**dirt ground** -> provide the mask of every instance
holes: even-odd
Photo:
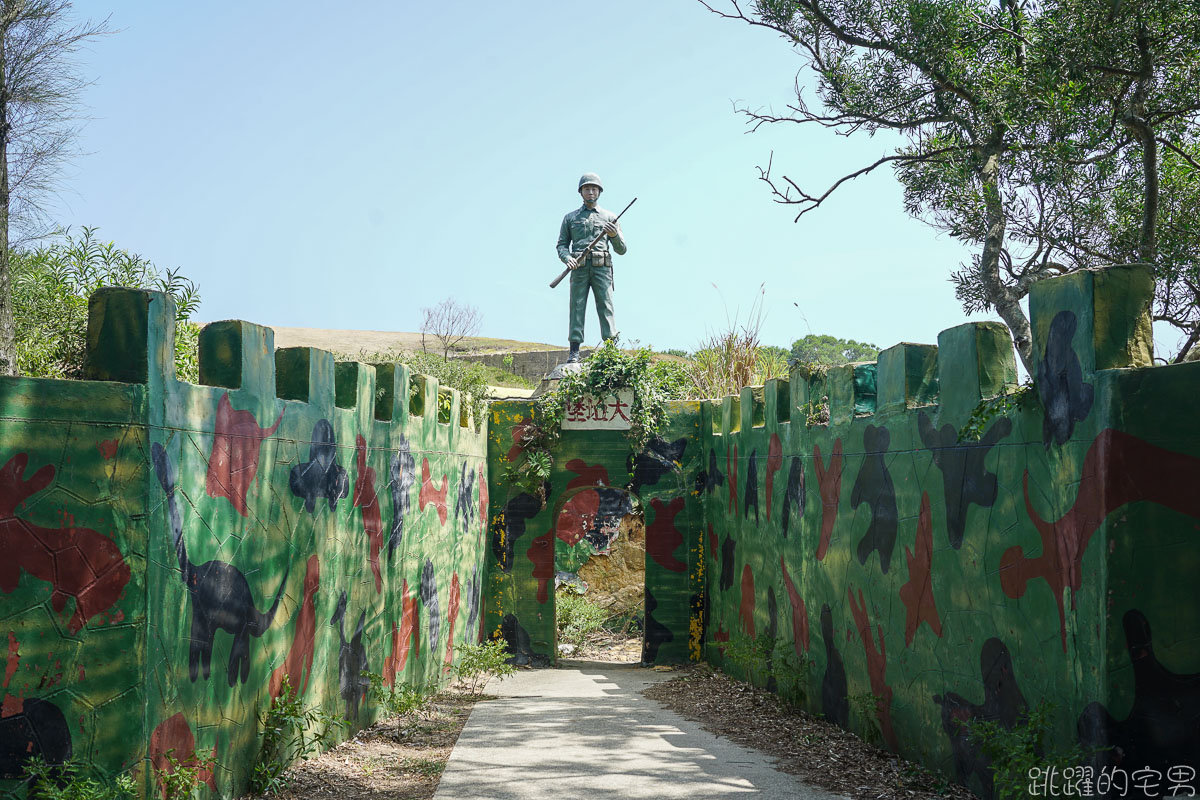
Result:
[[[270,796],[282,800],[304,800],[308,798],[337,798],[341,800],[431,800],[452,749],[475,703],[493,698],[487,696],[475,697],[460,692],[448,691],[439,695],[426,713],[394,718],[380,722],[317,757],[293,766],[288,775],[291,784],[288,791]]]
[[[860,800],[909,800],[929,798],[952,798],[963,800],[974,798],[974,794],[890,753],[833,724],[788,707],[777,695],[730,678],[705,664],[686,666],[677,678],[651,686],[643,694],[690,719],[697,721],[707,730],[777,758],[780,770],[800,776],[806,782]]]
[[[922,800],[929,797],[968,800],[974,796],[962,786],[945,783],[942,779],[827,722],[787,707],[776,695],[735,680],[702,664],[677,668],[678,676],[648,688],[644,694],[717,734],[777,758],[780,770],[801,776],[806,782],[861,800]],[[475,703],[493,700],[491,696],[473,697],[451,690],[438,696],[429,712],[380,722],[320,756],[292,767],[290,790],[274,797],[289,800],[324,797],[342,800],[431,800],[451,751]],[[564,667],[585,663],[635,663],[640,659],[641,639],[613,637],[606,641],[595,640],[561,663]]]

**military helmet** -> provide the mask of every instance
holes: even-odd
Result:
[[[579,181],[578,190],[581,190],[584,186],[589,184],[597,186],[603,192],[603,186],[598,175],[590,172],[582,175]]]

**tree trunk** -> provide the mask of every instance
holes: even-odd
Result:
[[[999,187],[999,179],[1002,132],[998,132],[985,148],[984,163],[980,171],[985,207],[987,229],[980,259],[979,273],[988,299],[1011,332],[1015,348],[1029,375],[1034,373],[1030,324],[1015,293],[1005,286],[1000,274],[1000,262],[1006,230],[1006,219]]]
[[[6,26],[0,29],[0,375],[16,375],[15,323],[12,296],[12,278],[10,269],[9,220],[10,192],[7,148],[9,141],[10,128],[7,114],[9,97],[4,46],[8,31]]]

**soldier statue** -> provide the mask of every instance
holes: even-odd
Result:
[[[626,254],[627,248],[617,220],[617,215],[596,205],[603,188],[599,178],[595,173],[585,173],[579,180],[578,190],[583,200],[583,205],[567,214],[562,222],[556,248],[560,259],[571,270],[570,281],[569,363],[577,363],[580,359],[579,348],[584,339],[584,328],[588,291],[593,292],[602,338],[607,341],[616,337],[612,298],[613,286],[613,266],[612,253]],[[606,235],[580,260],[575,256],[602,232]]]

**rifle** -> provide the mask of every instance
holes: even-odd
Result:
[[[602,231],[580,251],[574,255],[578,265],[582,264],[583,260],[591,250],[606,234]],[[561,274],[549,284],[550,288],[554,288],[572,271],[569,267],[563,270]],[[637,201],[636,196],[617,216],[612,222],[618,221],[629,208]]]

